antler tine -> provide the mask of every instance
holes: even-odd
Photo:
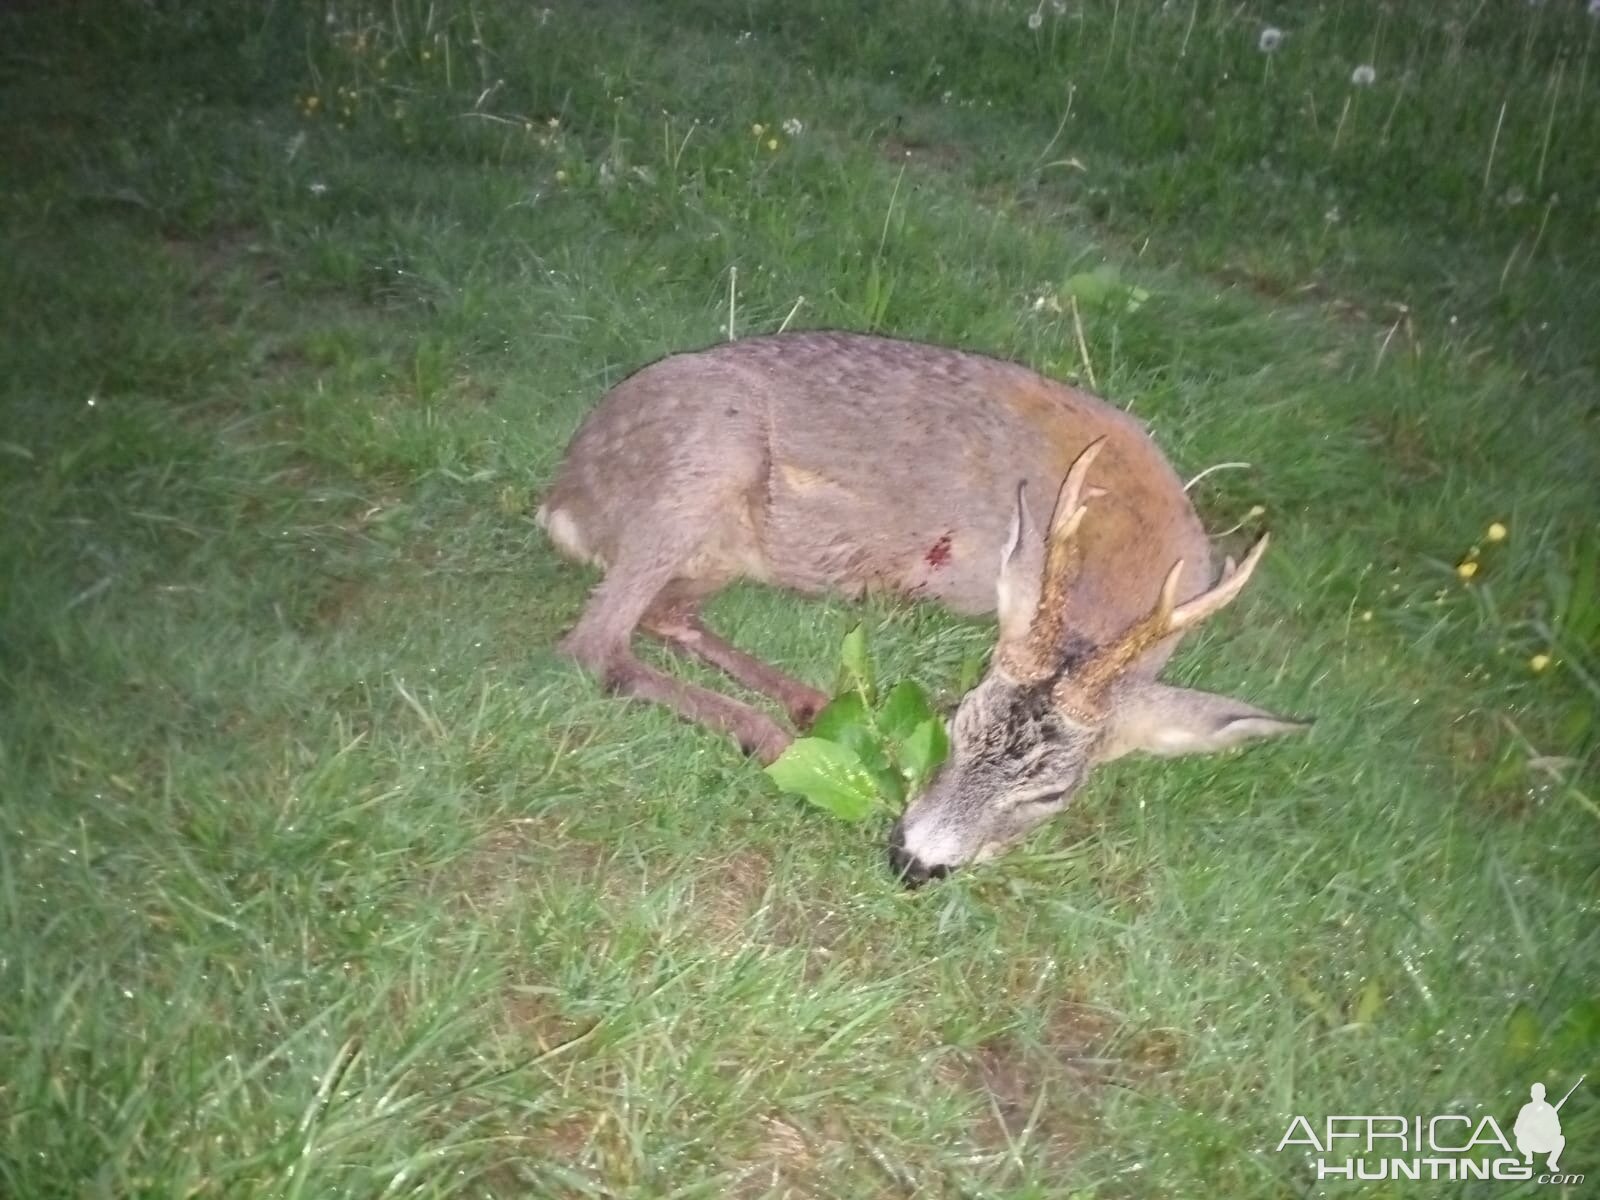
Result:
[[[1103,447],[1106,439],[1102,436],[1089,443],[1073,462],[1059,492],[1055,519],[1060,520],[1063,508],[1069,513],[1075,513],[1081,508],[1080,499],[1083,493],[1088,471]],[[1093,488],[1090,493],[1103,493],[1103,489]]]
[[[1067,587],[1072,573],[1071,550],[1073,539],[1087,512],[1087,503],[1102,489],[1085,487],[1088,472],[1106,441],[1102,436],[1084,448],[1073,462],[1059,490],[1047,541],[1039,604],[1026,640],[1024,675],[1034,678],[1047,678],[1056,668],[1067,615]]]
[[[1235,568],[1232,558],[1228,559],[1219,582],[1209,590],[1175,609],[1171,615],[1172,632],[1187,629],[1201,622],[1233,601],[1248,582],[1266,550],[1270,535],[1264,533],[1246,556],[1242,564]]]
[[[1154,608],[1116,640],[1093,653],[1078,670],[1058,685],[1057,703],[1073,711],[1093,710],[1101,694],[1145,652],[1168,637],[1194,627],[1233,601],[1247,584],[1266,549],[1269,537],[1263,535],[1237,567],[1231,558],[1226,561],[1219,581],[1211,588],[1179,606],[1174,600],[1185,563],[1180,559],[1167,573]]]

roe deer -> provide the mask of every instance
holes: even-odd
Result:
[[[666,703],[685,717],[733,735],[745,750],[770,763],[793,737],[762,711],[716,692],[674,679],[633,656],[631,634],[643,630],[778,701],[803,729],[828,697],[719,639],[698,617],[704,600],[740,576],[806,593],[884,590],[937,601],[962,614],[999,613],[999,642],[987,675],[961,702],[952,721],[950,759],[891,832],[890,864],[910,884],[996,854],[1064,806],[1091,766],[1137,749],[1165,755],[1211,750],[1304,727],[1236,700],[1154,682],[1182,632],[1233,600],[1257,566],[1266,538],[1212,589],[1209,542],[1180,480],[1138,422],[1103,401],[1008,362],[940,347],[835,331],[758,336],[660,359],[617,384],[582,423],[537,514],[560,551],[604,568],[604,576],[560,648],[617,693]],[[1048,538],[1036,530],[1031,513],[1054,509]]]

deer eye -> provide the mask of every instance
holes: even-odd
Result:
[[[1011,806],[1014,810],[1027,810],[1049,806],[1059,802],[1064,794],[1065,789],[1053,786],[1047,789],[1041,788],[1026,792],[1013,799]]]

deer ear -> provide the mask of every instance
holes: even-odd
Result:
[[[1027,635],[1039,604],[1045,547],[1027,506],[1024,481],[1018,485],[1016,503],[1009,534],[1002,551],[997,586],[997,612],[1000,646],[1020,644]]]
[[[1311,723],[1282,718],[1230,697],[1154,683],[1141,683],[1117,692],[1095,757],[1099,761],[1109,761],[1134,751],[1167,756],[1221,751],[1254,739],[1305,730]]]

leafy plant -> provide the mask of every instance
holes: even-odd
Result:
[[[944,720],[935,711],[925,690],[913,680],[902,680],[879,696],[862,626],[857,625],[841,644],[840,686],[834,699],[819,713],[809,736],[798,739],[765,771],[783,791],[797,794],[840,819],[860,822],[881,809],[899,813],[908,797],[926,785],[949,752]]]
[[[1105,264],[1089,272],[1074,274],[1066,280],[1062,288],[1062,298],[1071,297],[1086,309],[1102,309],[1110,312],[1123,311],[1131,314],[1138,311],[1150,297],[1150,293],[1144,288],[1128,284],[1121,279],[1120,272],[1114,265]]]

